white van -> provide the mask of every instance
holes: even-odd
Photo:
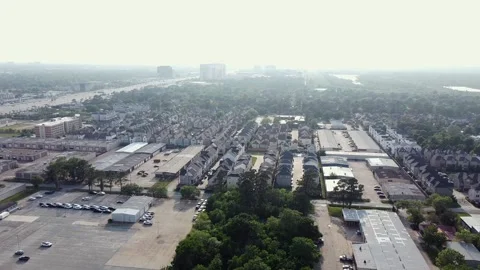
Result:
[[[9,216],[11,214],[8,212],[3,212],[1,213],[0,214],[0,220],[2,220]]]

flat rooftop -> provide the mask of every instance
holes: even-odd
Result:
[[[348,133],[355,144],[358,150],[376,151],[380,152],[381,150],[380,148],[367,133],[366,131],[356,130],[352,131],[348,131]]]
[[[332,174],[336,177],[345,178],[354,178],[354,175],[352,169],[344,167],[330,166],[324,166],[326,167],[322,167],[323,171],[325,177],[329,177],[333,175]]]
[[[131,154],[125,153],[121,153],[109,152],[105,154],[98,157],[97,158],[94,162],[92,162],[93,167],[97,170],[104,170],[125,158],[129,156]]]
[[[47,152],[47,150],[43,150],[25,149],[20,149],[4,148],[0,148],[0,154],[6,154],[21,155],[25,156],[38,154]]]
[[[158,151],[165,147],[166,144],[162,143],[153,143],[146,145],[135,151],[135,153],[148,154],[153,154]]]
[[[334,164],[343,166],[344,167],[349,167],[348,161],[347,158],[343,157],[335,156],[321,156],[320,159],[322,165],[326,166]]]
[[[54,118],[49,121],[44,122],[34,125],[37,126],[52,126],[75,120],[77,118],[71,117],[63,117],[59,118]]]
[[[132,143],[122,148],[117,150],[116,152],[119,153],[133,153],[138,150],[148,145],[148,143],[140,142],[134,142],[136,143]]]
[[[192,145],[194,146],[189,146],[183,150],[166,163],[159,167],[159,168],[156,172],[156,174],[176,174],[186,165],[197,155],[204,149],[204,145]]]
[[[397,270],[401,269],[410,270],[426,270],[430,269],[428,265],[407,231],[396,213],[392,212],[377,210],[364,210],[344,209],[344,216],[353,221],[357,216],[362,231],[366,241],[364,244],[353,244],[352,246],[357,266],[361,268],[368,268],[362,266],[368,266],[372,269],[385,270]]]
[[[329,130],[322,129],[317,131],[317,135],[319,139],[320,143],[320,147],[323,149],[336,149],[340,148],[338,145],[338,143],[334,136],[333,131]]]
[[[475,229],[477,232],[480,231],[480,215],[478,214],[473,214],[470,216],[464,216],[460,217],[463,222],[468,226]]]
[[[392,159],[388,158],[370,158],[366,159],[366,160],[370,167],[384,167],[399,168],[399,167]]]
[[[341,179],[325,179],[324,182],[325,180],[326,191],[328,192],[332,192],[337,185],[338,187],[338,181]]]
[[[356,158],[358,159],[375,158],[373,157],[382,158],[389,158],[389,157],[386,153],[382,153],[362,152],[354,152],[336,151],[326,151],[326,155],[329,156],[336,156],[347,157],[347,159],[352,159]]]
[[[150,154],[132,154],[134,155],[129,155],[121,160],[106,168],[105,171],[124,172],[128,171],[138,165],[142,163],[146,160],[150,158]]]

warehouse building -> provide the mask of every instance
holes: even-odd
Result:
[[[43,157],[47,156],[48,152],[46,150],[42,150],[20,149],[10,149],[0,148],[0,159],[8,160],[12,160],[28,162],[34,161]]]
[[[397,269],[420,270],[426,270],[430,269],[427,263],[413,241],[396,213],[377,210],[362,210],[348,209],[344,208],[343,213],[344,221],[351,226],[359,226],[364,243],[352,244],[354,262],[357,270],[386,270]]]
[[[347,160],[356,161],[364,161],[368,158],[389,158],[389,157],[386,153],[382,153],[362,152],[355,152],[335,151],[326,151],[326,156],[337,156],[347,158]]]
[[[192,145],[184,149],[179,153],[167,162],[161,166],[155,173],[156,177],[177,177],[182,169],[187,167],[194,158],[200,155],[205,146],[202,145]]]
[[[320,158],[322,166],[329,167],[349,167],[349,165],[347,159],[348,158],[336,156],[321,156]]]
[[[44,149],[52,151],[76,151],[89,152],[104,153],[109,151],[113,149],[119,145],[119,141],[109,141],[87,140],[78,140],[56,139],[49,139],[27,138],[0,138],[0,148],[21,149],[32,149],[36,150],[40,149]]]
[[[388,169],[396,171],[400,171],[400,169],[398,165],[392,159],[386,158],[368,158],[366,159],[367,165],[370,169],[370,170],[374,171],[378,169]]]
[[[338,142],[335,137],[333,133],[333,132],[334,131],[321,129],[317,131],[317,135],[319,140],[320,145],[320,149],[327,151],[336,150],[340,150],[341,148],[340,144]]]
[[[324,166],[322,168],[324,176],[327,179],[343,179],[354,178],[354,173],[353,175],[352,169],[343,167],[328,167]]]
[[[465,257],[465,261],[467,265],[473,269],[477,269],[480,264],[480,253],[476,247],[472,244],[470,243],[451,241],[447,241],[446,245],[447,247],[456,251],[463,255]]]
[[[112,219],[114,222],[133,223],[137,222],[140,218],[150,207],[152,205],[153,199],[152,197],[142,196],[133,196],[125,202],[121,207],[116,209],[112,214]]]
[[[382,151],[377,143],[370,137],[366,131],[359,130],[355,130],[353,131],[348,131],[348,133],[350,137],[355,145],[357,151],[362,152],[382,153]]]

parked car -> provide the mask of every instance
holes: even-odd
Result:
[[[342,268],[344,270],[353,270],[353,266],[349,265],[343,265]]]
[[[43,198],[43,196],[44,195],[38,194],[34,197],[39,198]]]
[[[102,213],[106,214],[110,214],[113,212],[111,210],[107,209],[103,210],[102,209]]]
[[[386,196],[384,195],[379,195],[379,198],[382,199],[386,199]]]
[[[105,192],[101,191],[102,192],[99,192],[96,194],[102,196],[106,194]]]
[[[195,221],[197,219],[198,215],[194,215],[192,219],[192,221]]]
[[[97,208],[93,208],[93,212],[98,213],[102,213],[103,211],[101,209]]]
[[[43,194],[49,195],[53,194],[56,192],[52,190],[50,191],[43,192],[45,193]]]
[[[93,190],[88,193],[90,194],[95,195],[99,192],[96,191],[93,191]]]
[[[73,209],[78,210],[82,210],[83,208],[83,207],[79,205],[75,205],[74,207],[73,205]]]
[[[18,258],[18,261],[22,262],[26,262],[31,258],[27,256],[22,256]]]
[[[27,200],[32,201],[36,200],[36,198],[34,197],[29,197],[29,199]]]
[[[82,209],[85,210],[89,210],[92,208],[88,205],[82,205]]]
[[[22,250],[17,250],[14,254],[18,256],[25,254],[24,253],[24,251]]]
[[[341,255],[339,259],[341,260],[339,261],[346,262],[353,262],[353,258],[352,257],[348,257],[348,256],[344,254],[342,255]]]
[[[378,186],[374,186],[374,188],[376,188],[380,189],[381,187],[377,185]]]
[[[87,201],[91,199],[91,197],[82,197],[82,201]]]
[[[381,191],[377,191],[377,194],[379,195],[383,195],[385,194]]]
[[[123,201],[118,201],[115,203],[119,204],[123,204],[125,202]]]
[[[151,211],[147,211],[146,214],[153,216],[155,215],[155,213]]]
[[[53,243],[46,241],[41,243],[41,247],[50,247],[54,244]]]
[[[142,223],[145,225],[153,225],[153,223],[149,220],[147,220]]]

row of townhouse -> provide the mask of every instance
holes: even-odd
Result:
[[[236,163],[239,158],[245,153],[245,147],[241,145],[236,145],[227,150],[220,160],[219,165],[213,174],[208,181],[207,189],[211,189],[215,187],[215,186],[224,185],[226,181],[226,178],[228,174],[232,169]]]
[[[404,167],[408,169],[411,173],[424,188],[428,193],[437,193],[441,195],[447,196],[451,196],[453,193],[454,184],[447,176],[446,174],[438,172],[435,168],[431,166],[419,155],[414,155],[410,154],[405,156],[403,160]]]
[[[267,151],[263,157],[263,161],[260,165],[258,172],[263,174],[267,176],[268,181],[269,185],[273,185],[274,175],[275,170],[279,154],[279,152],[276,148],[272,148],[268,150]]]
[[[431,166],[441,171],[456,172],[462,171],[475,172],[480,172],[480,158],[475,155],[471,155],[464,152],[458,151],[439,150],[439,149],[432,150],[428,149],[422,149],[421,153],[424,159],[429,162]]]
[[[299,144],[306,147],[312,144],[313,139],[312,132],[313,132],[311,128],[305,125],[298,128],[298,138]]]
[[[403,159],[403,155],[410,152],[414,151],[418,152],[423,149],[412,139],[402,135],[398,133],[393,129],[383,124],[373,124],[368,126],[368,132],[373,139],[387,152],[392,156],[398,159]]]
[[[113,149],[119,145],[119,141],[108,141],[86,140],[75,140],[53,139],[22,138],[0,138],[0,148],[27,149],[33,149],[37,150],[42,149],[53,151],[74,151],[89,152],[104,153],[109,151]]]
[[[317,155],[314,151],[307,151],[306,155],[304,156],[303,163],[303,175],[311,175],[314,179],[315,183],[319,184],[320,174],[319,161]]]
[[[293,153],[289,151],[285,151],[280,153],[277,164],[275,178],[275,186],[281,188],[291,188],[292,186],[293,174],[293,165],[294,167],[293,160]]]
[[[250,121],[245,125],[243,127],[236,136],[237,141],[241,144],[246,145],[249,143],[255,134],[256,131],[258,127],[258,123],[257,123],[254,121]]]
[[[256,132],[249,145],[251,151],[257,151],[264,152],[271,148],[275,148],[291,140],[291,136],[288,130],[288,126],[285,124],[274,124],[270,125],[268,124],[264,124],[259,127]]]
[[[453,173],[448,176],[454,184],[454,188],[458,190],[463,192],[467,192],[467,195],[470,200],[480,204],[480,173],[457,172],[458,173]]]
[[[213,144],[203,150],[198,156],[193,159],[187,167],[181,170],[180,175],[180,181],[179,179],[181,185],[193,185],[201,181],[204,175],[216,161],[218,157],[218,151],[217,146]]]
[[[231,169],[227,174],[226,178],[226,182],[227,188],[236,188],[238,187],[238,183],[240,178],[245,172],[250,171],[253,165],[252,162],[252,156],[244,153],[237,160]]]

